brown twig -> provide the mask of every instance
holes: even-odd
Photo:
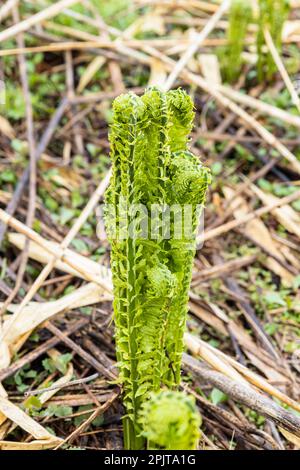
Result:
[[[79,385],[87,383],[99,377],[99,376],[98,372],[87,377],[82,378],[71,381],[65,384],[55,385],[53,385],[49,387],[33,390],[28,391],[24,393],[25,397],[38,395],[43,393],[46,392],[54,390],[59,390],[65,388],[67,388],[74,385]]]
[[[199,361],[184,353],[183,358],[183,364],[200,377],[228,395],[233,399],[253,409],[262,415],[271,419],[280,426],[299,437],[300,437],[300,418],[291,412],[286,410],[270,399],[257,392],[249,386],[239,383],[238,383],[219,372],[211,370]]]
[[[252,220],[257,217],[261,217],[261,216],[270,212],[274,209],[290,203],[300,198],[300,189],[292,194],[288,195],[273,203],[262,207],[252,212],[247,214],[240,218],[232,220],[222,225],[208,231],[198,237],[197,243],[200,244],[208,240],[219,236],[244,224]]]
[[[18,359],[12,364],[8,367],[0,371],[0,382],[13,375],[25,365],[35,360],[46,352],[50,349],[58,345],[62,341],[59,337],[55,335],[55,336],[46,341],[22,357]],[[81,319],[67,327],[67,329],[63,331],[64,338],[65,337],[69,336],[76,332],[85,326],[89,323],[89,319]],[[50,323],[48,322],[44,325],[46,326]]]
[[[82,433],[87,427],[88,425],[94,421],[94,419],[108,409],[118,397],[119,396],[119,392],[113,392],[111,395],[110,399],[103,405],[98,408],[93,412],[89,418],[80,425],[65,439],[64,439],[62,443],[58,445],[55,449],[56,450],[60,448],[67,443],[72,443],[76,437]]]
[[[171,71],[164,85],[164,89],[168,90],[172,87],[180,73],[182,72],[190,60],[197,51],[200,46],[206,38],[209,35],[223,15],[226,12],[230,5],[230,0],[223,0],[220,6],[216,11],[210,18],[206,23],[204,27],[200,33],[198,33],[193,42],[182,56],[176,63],[175,67]]]
[[[64,9],[78,2],[78,0],[61,0],[32,16],[6,29],[0,33],[0,42],[2,42],[13,37],[22,32],[25,32],[33,26],[40,23],[45,20],[52,17],[57,15]]]

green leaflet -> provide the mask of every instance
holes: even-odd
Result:
[[[128,448],[140,448],[143,444],[139,437],[138,412],[153,391],[158,391],[162,385],[176,386],[180,379],[180,369],[189,286],[195,249],[195,236],[200,211],[205,199],[205,194],[210,178],[209,170],[202,166],[199,159],[186,150],[194,115],[192,102],[189,96],[181,89],[165,93],[155,88],[149,88],[141,98],[132,94],[122,95],[115,100],[113,106],[113,121],[110,134],[111,156],[113,167],[112,177],[106,195],[105,221],[111,246],[111,263],[114,287],[114,308],[116,331],[116,344],[120,375],[124,390],[123,398],[127,416],[124,424],[125,444]]]
[[[200,435],[201,417],[196,407],[194,397],[188,396],[181,392],[161,391],[159,393],[151,395],[150,400],[143,404],[140,414],[140,422],[143,430],[142,433],[148,440],[148,448],[151,450],[157,450],[161,449],[168,450],[193,450],[197,448]]]

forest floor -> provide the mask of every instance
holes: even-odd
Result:
[[[181,387],[194,395],[203,419],[200,449],[296,449],[300,447],[300,291],[300,107],[291,90],[297,94],[300,88],[300,2],[294,1],[284,30],[281,67],[270,81],[258,82],[255,64],[255,50],[251,30],[241,74],[233,84],[221,83],[220,48],[226,46],[227,15],[217,17],[221,2],[181,0],[177,1],[117,0],[106,2],[61,0],[56,2],[43,0],[21,2],[6,0],[0,4],[0,75],[5,87],[5,99],[0,108],[0,449],[122,449],[122,407],[119,388],[114,382],[116,375],[109,251],[99,211],[110,165],[108,136],[112,100],[121,93],[131,90],[140,95],[148,85],[163,85],[178,60],[198,40],[199,46],[175,77],[174,86],[185,88],[194,100],[196,115],[190,145],[192,150],[211,171],[213,177],[205,208],[203,244],[196,254],[191,287],[185,351]],[[212,29],[199,40],[199,34],[208,23]],[[38,394],[29,393],[45,386],[51,389]]]

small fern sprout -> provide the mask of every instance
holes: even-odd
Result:
[[[282,44],[281,38],[282,36],[282,30],[284,23],[287,18],[290,4],[289,0],[259,0],[257,44],[258,61],[257,65],[258,71],[258,78],[261,82],[266,77],[271,80],[273,74],[276,72],[276,65],[270,52],[265,53],[264,48],[265,44],[264,33],[265,27],[269,30],[276,48],[280,53]]]
[[[147,440],[148,444],[148,449],[153,450],[196,450],[200,436],[201,416],[196,406],[194,397],[188,396],[182,392],[161,390],[159,393],[153,393],[148,401],[143,404],[140,414],[140,420],[142,429],[142,433]]]
[[[226,62],[225,72],[227,80],[231,82],[238,78],[242,64],[242,55],[248,26],[252,19],[252,6],[250,0],[232,0],[229,13],[229,26],[227,34],[228,46],[225,51],[225,64]]]
[[[222,62],[226,79],[231,82],[237,79],[242,65],[242,53],[245,45],[245,41],[248,27],[251,22],[257,25],[256,41],[257,51],[257,70],[258,80],[261,81],[266,78],[271,79],[276,70],[276,65],[270,52],[268,52],[265,42],[265,30],[268,30],[278,51],[281,51],[282,35],[282,31],[284,23],[288,15],[290,3],[290,0],[257,0],[257,3],[250,0],[232,0],[229,12],[229,26],[227,32],[227,37],[228,45],[220,50],[220,55]]]

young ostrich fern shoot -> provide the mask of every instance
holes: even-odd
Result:
[[[146,437],[148,444],[148,449],[153,450],[193,450],[197,449],[200,433],[201,417],[196,407],[194,397],[188,396],[181,392],[167,391],[160,391],[162,392],[152,394],[150,400],[143,404],[140,414],[140,419],[142,430],[142,434]]]
[[[144,441],[139,435],[138,413],[142,405],[149,397],[151,392],[158,391],[163,384],[174,388],[179,382],[181,360],[189,286],[195,249],[195,238],[200,211],[204,203],[206,190],[210,178],[208,169],[202,166],[198,159],[187,150],[188,135],[193,125],[193,104],[189,96],[181,89],[165,93],[155,88],[149,88],[141,98],[131,93],[119,96],[113,103],[113,120],[110,135],[112,166],[112,177],[106,195],[106,227],[111,246],[111,263],[114,287],[114,307],[117,357],[124,394],[123,398],[126,411],[124,422],[124,439],[126,448],[137,449],[144,447]]]
[[[240,72],[242,64],[242,55],[248,26],[252,19],[252,6],[250,0],[232,0],[232,1],[229,13],[229,25],[227,35],[228,43],[228,47],[225,52],[226,56],[226,66],[225,70],[227,79],[230,83],[235,80]]]
[[[269,30],[275,45],[278,51],[281,52],[281,45],[282,29],[289,11],[289,0],[259,0],[259,10],[258,25],[257,42],[258,64],[257,63],[258,71],[258,77],[261,82],[267,75],[267,79],[271,79],[273,74],[276,72],[276,65],[270,53],[265,54],[263,50],[265,44],[264,33],[265,27]]]

